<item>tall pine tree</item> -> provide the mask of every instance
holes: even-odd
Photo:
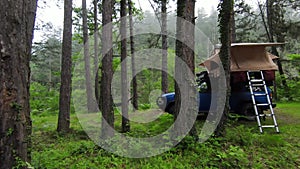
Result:
[[[72,0],[65,0],[64,3],[64,25],[63,32],[62,53],[61,75],[60,97],[59,100],[59,113],[57,131],[60,132],[68,132],[70,128],[70,115],[71,93],[71,82],[72,58],[71,60],[72,52]]]
[[[22,162],[30,162],[31,130],[32,128],[30,115],[29,96],[30,73],[29,62],[31,53],[33,33],[37,3],[37,0],[22,0],[6,1],[2,0],[0,3],[0,16],[1,20],[0,29],[0,72],[1,70],[0,79],[0,156],[0,169],[18,168],[17,164],[19,164],[21,159]]]

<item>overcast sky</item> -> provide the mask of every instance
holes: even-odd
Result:
[[[61,3],[61,7],[58,7],[55,2],[55,1],[51,0],[53,1],[47,1],[47,5],[48,6],[43,9],[38,8],[37,14],[37,18],[38,20],[42,20],[45,22],[51,22],[56,26],[61,26],[63,22],[63,8]],[[196,3],[196,13],[198,9],[203,7],[208,14],[214,6],[214,8],[216,8],[219,0],[198,0]],[[136,7],[140,8],[144,11],[149,10],[149,11],[153,11],[153,10],[149,2],[149,0],[132,0],[136,3]],[[173,11],[176,7],[176,2],[172,0],[170,0],[171,8]],[[81,5],[81,0],[75,0],[72,2],[76,5],[74,6],[80,7]],[[88,5],[90,4],[91,0],[87,0]],[[42,5],[42,0],[38,2]]]
[[[55,28],[62,28],[63,22],[63,1],[59,1],[61,5],[57,5],[57,0],[51,0],[46,2],[46,4],[42,1],[38,1],[40,7],[44,7],[42,8],[38,8],[37,13],[37,19],[36,17],[37,24],[39,24],[51,22]],[[216,9],[218,4],[219,0],[198,0],[196,3],[196,14],[198,9],[203,8],[205,9],[206,13],[210,13],[211,9],[214,8]],[[133,0],[133,2],[135,2],[137,8],[141,8],[144,11],[148,10],[149,11],[153,11],[153,10],[149,2],[149,0]],[[174,11],[176,7],[176,1],[172,0],[169,0],[169,5],[172,7],[167,9],[170,10]],[[42,32],[36,31],[35,34],[35,40],[33,41],[41,41],[40,37],[42,36]],[[81,0],[73,0],[73,2],[76,7],[80,7],[82,2]],[[92,1],[93,0],[87,0],[87,4],[89,7]],[[150,0],[153,4],[152,0]]]
[[[197,0],[196,3],[196,13],[198,9],[203,7],[206,11],[208,13],[210,12],[212,7],[216,8],[218,4],[219,0]],[[149,2],[149,0],[133,0],[136,4],[138,8],[140,5],[143,11],[147,10],[152,11],[154,11],[153,10]],[[171,0],[169,0],[169,5],[171,5],[171,10],[175,10],[177,1]],[[152,0],[150,0],[152,2],[153,4]]]

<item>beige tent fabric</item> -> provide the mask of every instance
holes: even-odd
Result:
[[[272,54],[268,52],[267,53],[272,60],[279,59],[279,57]]]
[[[231,49],[231,67],[230,65],[231,72],[245,71],[252,70],[278,70],[278,66],[274,63],[272,59],[274,59],[279,58],[267,52],[265,48],[267,46],[259,45],[244,45],[246,46],[241,45],[239,46],[232,46]],[[207,67],[206,68],[210,71],[214,70],[221,62],[219,56],[219,54],[217,53],[199,65]]]
[[[233,46],[235,47],[231,47],[231,66],[230,68],[232,72],[238,71],[259,70],[278,70],[278,69],[277,65],[273,62],[272,58],[267,53],[265,46]]]

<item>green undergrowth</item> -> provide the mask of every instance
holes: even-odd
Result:
[[[122,157],[113,154],[96,145],[86,134],[83,130],[75,114],[71,114],[71,131],[67,134],[60,134],[55,132],[57,120],[57,116],[52,115],[46,116],[33,116],[33,135],[32,160],[31,165],[36,168],[105,168],[146,168],[167,168],[165,169],[174,168],[300,168],[300,145],[299,141],[300,135],[300,104],[296,103],[282,103],[277,105],[276,112],[281,133],[277,134],[271,129],[266,129],[263,134],[259,134],[256,122],[242,121],[231,121],[227,128],[225,137],[215,138],[213,137],[203,143],[195,142],[194,139],[188,136],[178,145],[165,153],[152,157],[139,159]],[[154,121],[145,124],[136,122],[131,123],[131,132],[126,134],[135,137],[146,137],[156,135],[161,133],[168,129],[173,123],[173,116],[166,114],[162,114]],[[116,115],[116,130],[120,131],[121,117]],[[200,131],[204,120],[197,120],[198,131]]]

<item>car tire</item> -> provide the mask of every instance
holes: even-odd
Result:
[[[251,103],[244,103],[240,112],[238,113],[243,116],[242,119],[245,119],[250,121],[254,121],[255,119],[255,112],[253,106],[253,104]]]
[[[251,115],[255,115],[254,108],[253,109],[253,104],[251,103],[244,103],[241,110],[240,110],[239,114],[242,115],[247,116]]]
[[[252,103],[247,103],[243,104],[241,111],[240,110],[239,114],[245,117],[242,118],[252,121],[254,121],[256,118],[255,111]],[[259,115],[262,111],[259,107],[258,110]]]
[[[167,112],[170,114],[174,115],[175,113],[175,105],[176,104],[172,103],[168,106],[166,113]]]

